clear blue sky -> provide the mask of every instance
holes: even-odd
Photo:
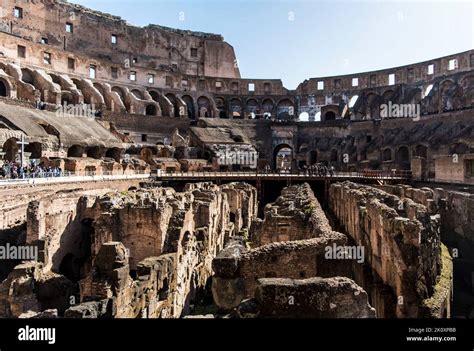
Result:
[[[309,78],[360,72],[393,67],[422,61],[474,48],[474,1],[394,1],[390,2],[371,0],[364,1],[280,0],[76,0],[70,1],[104,12],[120,16],[132,24],[142,26],[152,23],[172,27],[220,34],[234,47],[239,63],[242,78],[281,78],[288,89],[295,89],[299,83]],[[184,21],[180,20],[180,12],[184,13]]]

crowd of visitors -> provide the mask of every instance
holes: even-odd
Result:
[[[335,170],[333,166],[329,166],[321,163],[318,163],[304,169],[305,173],[309,175],[311,175],[323,177],[330,176],[334,176]]]
[[[16,162],[5,161],[0,167],[0,178],[9,179],[18,179],[39,178],[54,177],[58,177],[62,175],[62,169],[58,167],[45,167],[41,164],[37,164],[32,161],[27,165],[22,167]]]
[[[335,169],[333,166],[324,164],[323,163],[319,163],[311,166],[303,166],[302,168],[298,168],[296,172],[292,171],[291,167],[282,167],[277,170],[278,173],[295,174],[302,174],[306,175],[315,176],[325,177],[329,176],[333,177],[335,174]],[[276,172],[268,165],[263,168],[264,173],[269,174]]]

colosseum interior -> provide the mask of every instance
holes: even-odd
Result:
[[[233,47],[220,35],[155,26],[134,27],[121,18],[60,0],[2,0],[0,23],[0,245],[0,318],[474,318],[474,50],[395,68],[337,76],[308,78],[294,90],[285,89],[281,80],[241,78]],[[419,106],[418,118],[386,118],[382,106]],[[19,169],[27,163],[55,173],[52,177],[33,177]],[[30,248],[36,259],[8,256],[13,249]]]

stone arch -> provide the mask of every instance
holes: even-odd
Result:
[[[324,116],[324,120],[327,121],[335,121],[336,119],[336,113],[333,111],[327,111]]]
[[[253,113],[255,115],[257,115],[259,111],[259,105],[257,100],[252,98],[250,99],[248,99],[246,103],[246,114],[249,115]]]
[[[173,105],[174,109],[174,117],[180,117],[179,112],[179,108],[180,110],[177,99],[175,95],[171,93],[167,93],[165,96],[170,102]]]
[[[112,110],[112,103],[110,99],[109,100],[109,95],[103,85],[104,84],[102,84],[98,82],[93,82],[93,86],[102,96],[106,105],[107,109]]]
[[[87,157],[97,159],[101,159],[103,153],[100,147],[98,146],[95,146],[87,148]]]
[[[68,148],[67,157],[75,157],[79,158],[83,157],[84,152],[84,148],[82,146],[78,145],[74,145]]]
[[[474,88],[474,75],[471,74],[464,77],[459,81],[459,85],[464,89],[470,89]]]
[[[273,167],[275,170],[284,169],[291,169],[293,164],[293,148],[288,144],[280,144],[275,147],[273,153]]]
[[[12,138],[7,139],[3,145],[3,152],[5,152],[4,159],[5,160],[10,161],[14,161],[16,160],[16,156],[18,153],[19,147],[17,138],[12,137]]]
[[[309,122],[309,119],[310,117],[308,112],[304,112],[300,113],[298,120],[301,122]]]
[[[159,103],[160,99],[160,94],[156,91],[154,90],[150,90],[148,91],[151,97],[154,101]]]
[[[148,116],[156,116],[157,114],[157,109],[155,105],[153,104],[148,104],[146,107],[145,114]]]
[[[402,146],[398,148],[397,155],[397,161],[402,168],[404,168],[408,169],[410,166],[410,155],[408,147],[404,146]]]
[[[184,95],[182,98],[182,99],[186,104],[187,108],[188,118],[195,120],[196,118],[196,114],[194,105],[194,101],[192,97],[188,95]]]
[[[119,148],[115,147],[107,150],[105,154],[105,157],[114,159],[116,162],[120,162],[121,156],[121,151]]]
[[[464,103],[463,101],[463,103],[465,107],[473,107],[474,105],[474,75],[468,75],[460,80],[459,85],[463,90]]]
[[[266,99],[264,99],[262,103],[262,109],[264,114],[269,114],[273,115],[274,108],[275,104],[273,100],[268,98]]]
[[[34,85],[34,75],[32,70],[28,68],[21,68],[22,76],[21,80],[26,83],[33,85]]]
[[[464,154],[469,153],[470,148],[469,147],[466,143],[455,143],[450,146],[450,154]]]
[[[74,103],[74,98],[72,93],[68,91],[62,91],[61,94],[61,105],[70,105]]]
[[[212,110],[212,106],[211,102],[209,98],[205,96],[202,96],[197,99],[197,101],[199,112],[199,117],[212,117],[213,115]]]
[[[30,153],[31,153],[30,158],[31,159],[37,160],[41,159],[42,155],[42,144],[38,142],[32,142],[25,146],[25,152]]]
[[[451,79],[444,79],[439,85],[440,99],[439,104],[440,102],[440,110],[443,111],[448,111],[453,110],[455,109],[455,105],[454,100],[452,96],[457,86],[455,82]]]
[[[384,102],[384,103],[388,103],[394,95],[394,90],[390,89],[387,90],[383,92],[385,93],[382,94],[382,98]]]
[[[125,105],[126,98],[126,94],[123,88],[117,86],[113,86],[111,90],[119,95],[120,98]]]
[[[289,120],[294,118],[295,112],[294,104],[290,99],[286,98],[281,100],[280,100],[277,105],[277,119],[280,120]]]
[[[143,100],[144,98],[143,92],[137,89],[133,89],[132,91],[131,89],[131,94],[132,94],[138,99]]]
[[[217,97],[216,99],[215,97],[216,107],[219,112],[219,118],[227,119],[228,117],[225,100],[221,97]]]
[[[62,87],[62,84],[61,79],[58,75],[53,73],[51,73],[47,74],[51,77],[52,81]]]
[[[10,90],[11,92],[10,86],[7,81],[1,78],[0,79],[0,97],[9,97],[10,95]]]
[[[392,150],[389,148],[387,148],[383,150],[382,155],[382,161],[392,161]]]
[[[424,145],[418,145],[414,148],[413,152],[413,156],[417,157],[421,157],[422,158],[427,159],[428,148]]]
[[[376,93],[372,92],[369,92],[366,96],[366,102],[365,111],[366,119],[373,119],[378,117],[379,115],[378,97]]]
[[[230,110],[234,118],[243,118],[242,111],[243,113],[242,102],[239,98],[232,98],[230,101]]]

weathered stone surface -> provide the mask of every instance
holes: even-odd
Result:
[[[275,242],[281,241],[302,240],[322,236],[331,231],[331,228],[325,214],[310,187],[308,183],[301,185],[288,187],[283,190],[281,195],[274,203],[266,205],[265,210],[265,217],[263,221],[256,224],[252,233],[252,241],[254,245],[259,246]]]
[[[326,258],[326,248],[334,245],[343,246],[347,244],[347,237],[343,234],[333,231],[326,216],[308,184],[285,188],[282,192],[282,196],[273,204],[266,207],[265,220],[259,228],[253,228],[257,233],[251,231],[251,236],[259,242],[271,242],[248,251],[241,237],[231,240],[213,261],[214,275],[212,289],[214,301],[219,308],[227,311],[238,306],[243,299],[254,298],[257,278],[275,277],[299,279],[309,277],[331,277],[337,275],[350,276],[352,261],[348,260],[331,260]],[[288,235],[281,237],[279,229],[282,218],[290,226],[285,229]],[[307,236],[307,240],[289,240]]]
[[[330,189],[330,207],[342,226],[354,241],[364,246],[367,253],[367,262],[382,281],[388,287],[380,289],[377,285],[372,286],[374,299],[380,303],[375,304],[379,316],[390,316],[390,305],[394,309],[393,313],[399,317],[416,317],[422,314],[421,305],[423,301],[433,295],[442,266],[441,257],[440,228],[439,218],[431,215],[426,207],[409,199],[403,199],[371,187],[345,182],[332,185]],[[430,192],[422,190],[425,195]]]
[[[303,280],[284,279],[278,278],[258,279],[256,293],[256,300],[259,305],[260,317],[307,318],[375,318],[375,309],[369,305],[367,293],[353,281],[347,278],[340,277],[326,278],[315,277]]]

